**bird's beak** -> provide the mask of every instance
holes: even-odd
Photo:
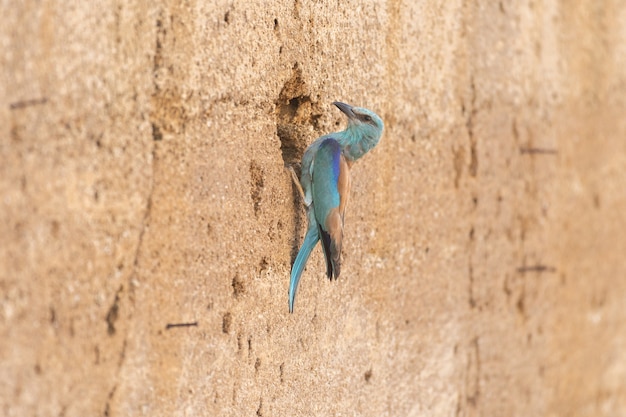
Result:
[[[334,105],[341,111],[350,119],[356,119],[356,116],[352,109],[352,106],[342,102],[333,102]]]

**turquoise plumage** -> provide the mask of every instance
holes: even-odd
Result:
[[[344,131],[328,134],[317,139],[305,150],[302,160],[302,170],[299,182],[293,170],[291,172],[302,196],[307,211],[308,227],[304,240],[292,267],[289,291],[289,311],[293,312],[296,291],[305,265],[314,247],[321,240],[327,266],[327,275],[329,279],[337,278],[340,273],[340,261],[344,216],[350,190],[350,168],[354,161],[360,158],[377,145],[382,135],[384,124],[380,117],[370,110],[338,102],[332,103],[348,117],[348,126]]]

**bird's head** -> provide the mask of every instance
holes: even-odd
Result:
[[[339,102],[332,103],[341,110],[348,118],[349,127],[355,126],[354,127],[365,130],[370,130],[374,133],[382,134],[384,127],[382,119],[375,113],[365,108],[351,106],[345,103]]]
[[[350,143],[346,144],[348,151],[353,148],[352,155],[349,151],[347,155],[350,159],[358,159],[375,146],[381,138],[384,128],[384,124],[381,118],[374,112],[365,108],[356,107],[340,102],[334,102],[333,104],[348,117],[348,125],[345,131]]]

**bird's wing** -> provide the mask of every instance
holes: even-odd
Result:
[[[319,234],[322,244],[327,264],[327,274],[329,278],[337,278],[340,273],[340,259],[343,230],[343,219],[350,189],[350,179],[349,168],[345,158],[342,154],[340,144],[334,139],[330,138],[323,141],[316,152],[313,165],[312,186],[312,192],[315,215],[319,229]]]

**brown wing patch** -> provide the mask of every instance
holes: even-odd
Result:
[[[340,161],[340,168],[337,187],[340,197],[339,211],[343,224],[343,219],[349,198],[350,190],[351,186],[350,167],[343,154],[341,154]]]

